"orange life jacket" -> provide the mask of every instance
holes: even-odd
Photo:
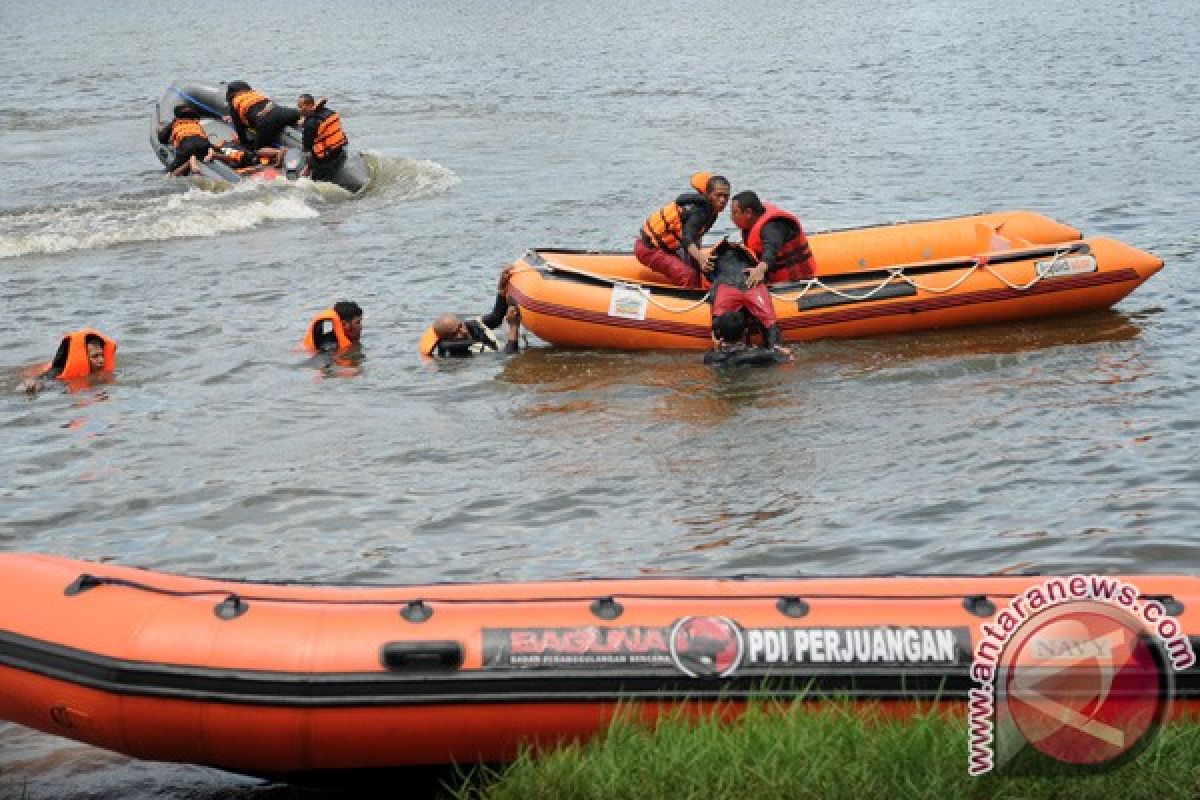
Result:
[[[702,205],[708,212],[708,219],[700,234],[707,233],[716,221],[716,215],[711,213],[711,206],[705,194],[689,194],[681,196],[652,214],[643,225],[641,232],[644,238],[652,245],[668,251],[678,250],[682,244],[683,234],[683,220],[685,208],[695,205]]]
[[[200,137],[208,140],[207,134],[200,122],[195,119],[180,118],[175,120],[172,124],[171,137],[171,143],[173,148],[178,149],[184,140],[191,137]]]
[[[337,113],[323,108],[315,114],[318,124],[312,150],[314,157],[318,160],[323,160],[334,155],[348,143],[348,139],[342,127]]]
[[[813,277],[812,252],[800,221],[796,216],[775,206],[763,203],[764,213],[757,219],[749,232],[744,236],[744,243],[760,262],[763,256],[762,231],[765,225],[773,220],[780,219],[790,220],[798,228],[798,234],[793,238],[785,241],[776,255],[776,261],[771,270],[772,274],[809,261],[806,277]]]
[[[337,341],[337,352],[340,353],[352,347],[353,343],[346,336],[341,318],[331,307],[321,312],[314,317],[308,328],[303,344],[303,348],[314,355],[322,351],[316,344],[324,322],[330,322]]]
[[[85,328],[65,335],[54,360],[46,364],[42,371],[59,368],[58,379],[67,380],[85,377],[93,373],[87,356],[86,339],[91,334],[103,340],[104,372],[111,372],[116,368],[116,342],[91,328]]]
[[[244,125],[249,127],[253,127],[257,124],[249,119],[249,113],[252,107],[265,101],[269,102],[269,98],[262,94],[252,89],[241,92],[234,96],[231,102],[232,109],[238,116]]]

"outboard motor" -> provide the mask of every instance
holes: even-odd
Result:
[[[299,177],[305,165],[302,154],[293,148],[288,148],[285,153],[283,168],[288,179],[294,180]]]

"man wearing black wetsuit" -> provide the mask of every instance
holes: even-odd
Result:
[[[497,288],[497,295],[492,311],[478,318],[463,320],[453,314],[444,314],[434,322],[433,329],[438,341],[430,355],[441,357],[470,357],[480,353],[500,351],[501,345],[492,332],[505,321],[509,322],[508,336],[501,351],[506,355],[519,352],[520,311],[517,306],[508,304],[507,288],[513,267],[508,267],[502,272]]]

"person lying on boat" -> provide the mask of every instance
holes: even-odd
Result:
[[[731,331],[735,329],[733,316],[744,310],[762,328],[765,346],[790,354],[782,344],[782,336],[775,312],[772,298],[765,284],[760,282],[750,286],[750,278],[758,262],[754,253],[744,246],[723,240],[712,249],[712,294],[711,298],[714,335],[721,330]],[[721,335],[718,340],[727,344],[734,344],[732,337]]]
[[[256,148],[281,146],[281,136],[286,127],[299,124],[300,112],[296,109],[278,105],[265,95],[255,90],[243,81],[232,81],[227,86],[226,99],[230,109],[230,120],[235,130],[238,140],[243,146]]]
[[[206,131],[201,125],[199,113],[189,105],[181,104],[173,108],[174,118],[169,125],[159,125],[157,137],[160,143],[170,145],[175,153],[174,159],[166,168],[168,175],[177,177],[186,175],[198,168],[198,160],[206,158],[211,149],[211,143]]]
[[[345,161],[348,138],[342,128],[339,115],[326,106],[326,98],[315,101],[312,94],[300,94],[297,108],[302,117],[302,148],[307,161],[311,178],[316,181],[330,181]]]
[[[421,347],[422,355],[434,357],[464,358],[487,352],[501,352],[501,346],[493,331],[506,321],[509,325],[507,337],[502,350],[505,355],[519,352],[520,308],[514,304],[510,304],[507,298],[507,289],[513,268],[509,266],[502,271],[497,287],[496,299],[492,310],[481,317],[465,320],[452,313],[447,313],[440,316],[422,338]]]
[[[659,274],[672,284],[687,288],[698,288],[702,286],[702,274],[708,270],[710,251],[701,247],[703,235],[711,229],[729,201],[731,184],[725,177],[705,172],[699,172],[692,175],[691,186],[696,191],[683,194],[649,216],[634,243],[634,255],[640,263]]]
[[[763,203],[754,191],[743,191],[732,198],[730,215],[733,222],[742,232],[743,242],[754,254],[758,262],[750,274],[748,285],[752,287],[763,281],[770,283],[807,280],[815,276],[816,264],[801,222],[796,216],[773,205]]]
[[[219,139],[212,143],[212,147],[204,161],[218,160],[238,170],[268,166],[280,167],[283,163],[287,148],[277,148],[265,147],[254,150],[244,147],[235,141],[227,141]]]
[[[103,373],[111,373],[116,367],[116,342],[93,329],[87,328],[64,335],[54,357],[38,374],[22,383],[20,389],[32,394],[44,389],[46,381],[55,379],[69,381]]]
[[[793,362],[791,352],[781,346],[769,347],[752,346],[749,342],[750,317],[744,308],[724,315],[713,320],[713,334],[714,348],[704,355],[704,364],[719,367],[750,366],[768,366]]]
[[[356,302],[343,300],[336,303],[330,308],[318,313],[309,324],[302,347],[311,354],[328,354],[341,355],[360,344],[363,325],[363,310]]]

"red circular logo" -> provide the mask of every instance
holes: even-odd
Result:
[[[691,677],[723,677],[732,673],[741,663],[743,652],[743,644],[740,631],[734,622],[724,617],[714,616],[692,616],[682,618],[673,625],[670,640],[670,653],[677,667]]]
[[[1064,764],[1100,766],[1132,754],[1148,743],[1166,716],[1171,696],[1171,677],[1159,646],[1143,630],[1135,618],[1111,605],[1089,601],[1054,608],[1038,615],[1017,631],[1001,662],[1007,670],[1002,685],[1006,712],[1023,739],[1042,753]]]

